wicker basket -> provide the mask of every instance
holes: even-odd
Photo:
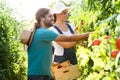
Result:
[[[73,65],[69,63],[71,62],[67,61],[56,65],[54,65],[52,67],[52,72],[55,79],[56,80],[72,80],[80,77],[80,73],[77,65]]]

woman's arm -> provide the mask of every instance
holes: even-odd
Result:
[[[57,42],[56,40],[56,44],[57,43],[63,47],[66,48],[70,48],[74,47],[77,43],[78,42]]]

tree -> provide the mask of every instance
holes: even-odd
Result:
[[[17,20],[16,20],[15,16],[14,18],[12,14],[13,10],[7,5],[7,3],[3,0],[1,1],[0,2],[0,80],[25,80],[26,78],[26,56],[24,52],[23,51],[21,43],[19,41],[19,36],[21,29],[23,25]]]

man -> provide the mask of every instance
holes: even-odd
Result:
[[[69,36],[64,35],[60,34],[58,34],[50,30],[47,29],[51,26],[52,26],[53,22],[54,19],[52,14],[51,13],[50,9],[44,8],[40,8],[36,13],[35,17],[37,22],[35,25],[36,29],[37,28],[34,34],[33,40],[32,40],[31,44],[28,49],[28,80],[52,80],[50,79],[51,77],[51,71],[52,55],[52,41],[63,41],[61,42],[65,41],[67,42],[69,41],[73,41],[86,40],[88,38],[89,34],[90,33],[82,34],[77,34]]]

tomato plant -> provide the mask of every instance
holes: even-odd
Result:
[[[119,80],[120,78],[119,74],[120,72],[120,66],[115,67],[115,59],[112,57],[115,57],[115,53],[113,54],[112,50],[116,50],[118,45],[116,45],[116,38],[119,37],[120,37],[120,29],[119,20],[118,16],[120,7],[117,5],[120,5],[118,1],[112,0],[113,1],[97,0],[80,0],[76,5],[74,10],[72,12],[69,20],[80,27],[80,29],[78,29],[79,33],[94,32],[90,34],[90,35],[87,42],[82,42],[83,45],[78,45],[77,51],[76,53],[78,60],[78,64],[81,74],[80,78],[77,80]],[[81,20],[84,20],[84,24],[83,22],[81,26]],[[88,4],[90,5],[87,5]]]

